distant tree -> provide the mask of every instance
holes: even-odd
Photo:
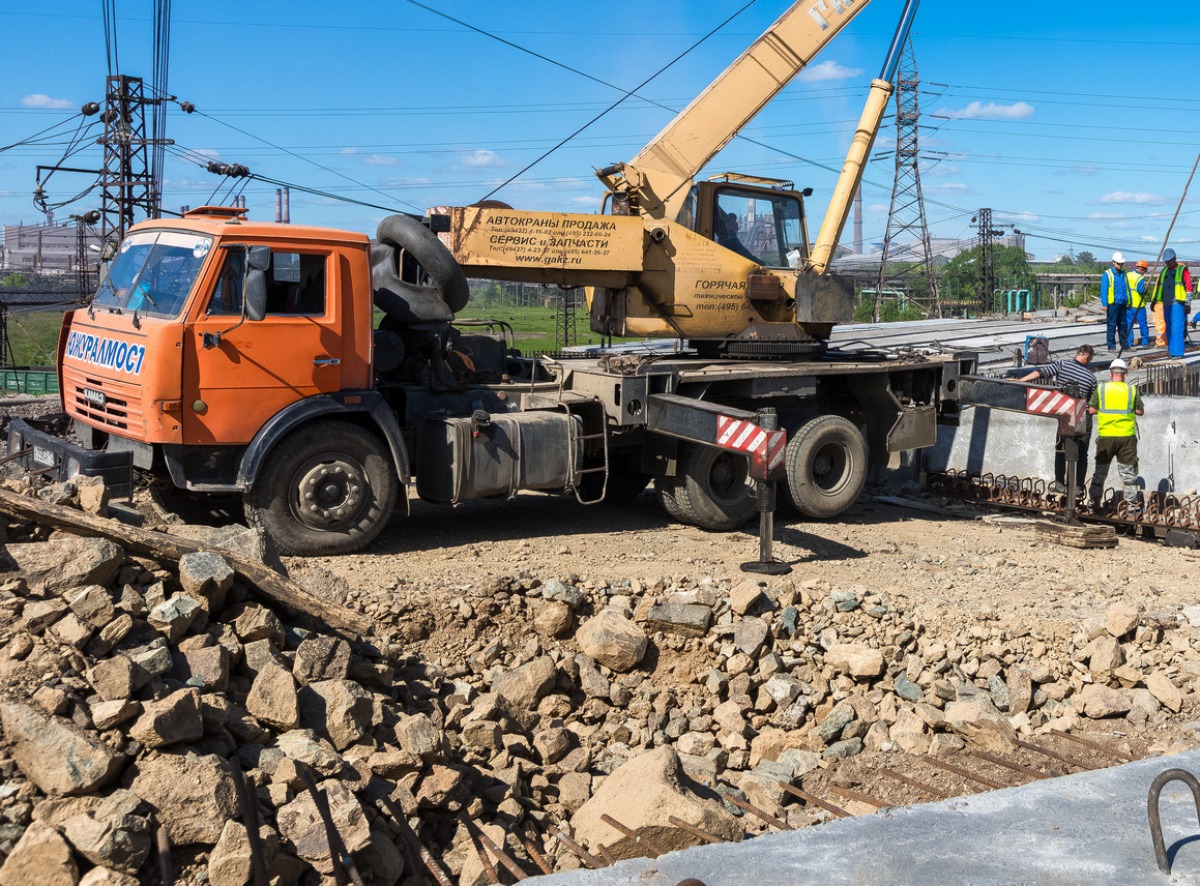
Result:
[[[962,252],[947,264],[941,275],[943,297],[952,310],[956,304],[965,308],[979,304],[980,298],[980,247],[976,246]],[[996,289],[1033,289],[1036,285],[1035,276],[1029,266],[1025,252],[1018,247],[996,246],[993,250],[993,266]]]
[[[1096,264],[1097,260],[1093,253],[1086,251],[1081,251],[1076,258],[1076,264],[1081,265],[1087,265]]]
[[[7,289],[19,289],[28,288],[30,284],[30,280],[28,275],[20,272],[12,272],[5,275],[0,281],[0,287]]]

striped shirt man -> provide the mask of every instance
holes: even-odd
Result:
[[[1079,346],[1073,359],[1063,359],[1032,368],[1030,372],[1018,380],[1028,382],[1043,380],[1057,383],[1060,389],[1072,384],[1078,388],[1078,396],[1087,403],[1097,386],[1096,376],[1088,366],[1094,354],[1092,346],[1085,344]],[[1061,435],[1056,435],[1055,458],[1054,464],[1055,480],[1049,491],[1059,493],[1065,491],[1067,463],[1064,444]],[[1081,485],[1086,474],[1087,456],[1092,430],[1090,414],[1085,424],[1084,434],[1078,438],[1078,454],[1075,469],[1076,482]]]

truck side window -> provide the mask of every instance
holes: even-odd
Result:
[[[272,267],[268,270],[267,315],[324,315],[326,305],[325,256],[321,255],[275,252],[272,256]]]
[[[241,253],[232,250],[227,252],[223,268],[206,311],[206,315],[240,315],[242,310],[242,286],[245,256]]]
[[[267,316],[306,316],[323,315],[326,310],[326,291],[325,256],[293,253],[273,252],[271,264],[267,271]],[[239,252],[230,250],[206,312],[209,315],[240,315],[242,308],[242,281],[244,270],[244,256]]]

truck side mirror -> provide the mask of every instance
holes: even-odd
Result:
[[[244,305],[247,318],[253,321],[261,321],[266,315],[267,289],[266,273],[271,263],[271,252],[269,246],[251,246],[247,253],[246,270],[243,288]]]

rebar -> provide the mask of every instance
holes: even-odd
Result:
[[[239,761],[234,757],[231,761],[232,776],[240,812],[247,831],[249,843],[252,875],[255,886],[269,886],[270,879],[259,829],[259,817],[256,792],[249,789]]]
[[[311,795],[326,832],[335,881],[341,886],[351,882],[356,886],[364,886],[362,879],[334,823],[325,793],[319,789],[309,768],[305,766],[300,768],[300,773],[309,794]]]
[[[1011,784],[997,781],[961,768],[933,757],[922,757],[922,762],[932,765],[984,786],[991,789],[1003,789],[1011,786]]]
[[[501,848],[474,822],[464,814],[460,813],[459,818],[472,834],[476,835],[486,850],[490,853],[519,881],[527,878],[528,874]]]
[[[570,851],[574,854],[590,868],[598,869],[605,866],[603,861],[590,853],[555,825],[547,825],[547,830],[554,836]]]
[[[1051,777],[1049,774],[986,752],[968,749],[964,752],[969,755],[1001,767],[1030,776],[1035,779],[1045,779]]]
[[[794,829],[788,823],[766,811],[748,802],[743,801],[738,798],[727,794],[722,794],[723,798],[737,807],[778,828],[789,831]]]
[[[938,800],[943,800],[948,799],[951,795],[944,792],[937,788],[904,775],[888,768],[884,767],[879,770],[880,774],[893,779]]]
[[[652,857],[657,857],[665,854],[665,850],[658,847],[650,840],[606,814],[602,814],[600,817],[602,821],[617,830],[624,835],[647,849],[652,853]]]
[[[807,792],[786,782],[780,782],[779,786],[785,791],[803,800],[807,803],[817,806],[829,812],[838,818],[850,817],[850,813]]]
[[[408,847],[411,855],[418,857],[440,886],[454,886],[453,882],[437,861],[427,849],[409,824],[403,811],[391,797],[383,796],[381,801],[399,828],[402,838]]]
[[[706,831],[694,825],[688,823],[674,816],[669,816],[668,821],[671,825],[694,835],[705,841],[706,843],[715,844],[726,842],[723,838]]]
[[[1077,743],[1115,759],[1125,762],[1131,762],[1134,758],[1118,749],[1056,729],[1051,729],[1051,734]]]

